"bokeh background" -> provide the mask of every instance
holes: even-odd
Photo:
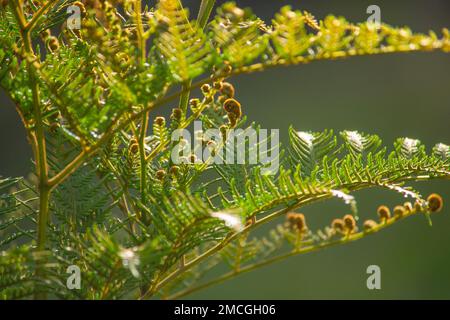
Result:
[[[431,148],[437,142],[450,143],[450,55],[441,53],[413,53],[366,57],[355,57],[347,60],[316,62],[308,65],[270,70],[264,73],[236,77],[233,81],[237,89],[237,96],[250,120],[260,123],[263,128],[279,128],[283,142],[287,142],[287,128],[292,124],[296,129],[318,131],[331,127],[337,132],[346,129],[378,134],[389,146],[398,137],[406,136],[419,139]],[[350,244],[296,257],[238,277],[230,281],[194,294],[190,298],[220,299],[450,299],[450,185],[448,181],[434,181],[413,185],[425,195],[432,192],[440,192],[448,202],[443,212],[433,216],[433,227],[429,227],[425,218],[419,216],[408,219],[382,232]],[[427,32],[430,28],[439,31],[443,27],[450,27],[450,0],[347,1],[337,0],[295,0],[283,1],[244,0],[236,1],[240,7],[250,6],[258,16],[269,22],[277,10],[288,3],[295,8],[308,10],[321,19],[328,14],[341,15],[354,22],[367,20],[366,8],[372,4],[380,5],[382,21],[397,26],[409,25],[416,32]],[[13,105],[0,91],[0,176],[26,176],[30,168],[31,152]],[[301,208],[313,230],[330,223],[333,218],[342,216],[349,210],[337,200]],[[381,204],[394,205],[405,201],[401,196],[380,190],[356,192],[362,219],[376,217],[376,207]],[[366,286],[366,267],[373,264],[381,266],[382,290],[368,290]],[[200,1],[184,0],[185,5],[195,14]]]

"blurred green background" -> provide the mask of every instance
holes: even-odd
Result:
[[[398,137],[406,136],[419,139],[430,148],[437,142],[450,143],[450,55],[441,53],[413,53],[366,57],[356,57],[346,60],[317,62],[302,66],[275,69],[262,73],[237,77],[231,81],[237,87],[237,95],[248,118],[261,124],[263,128],[279,128],[283,142],[287,142],[287,128],[291,123],[298,130],[319,131],[331,127],[337,132],[346,129],[378,134],[388,146]],[[433,227],[429,227],[425,218],[419,216],[408,219],[382,232],[353,243],[299,256],[238,277],[228,282],[202,291],[189,297],[212,299],[450,299],[450,185],[448,181],[435,181],[413,185],[425,195],[438,191],[448,202],[443,212],[433,216]],[[256,14],[268,22],[282,5],[290,4],[295,8],[308,10],[320,18],[330,13],[344,16],[352,22],[367,20],[366,8],[372,4],[380,5],[382,21],[397,26],[409,25],[416,32],[427,32],[430,28],[439,31],[443,27],[450,27],[450,0],[353,1],[332,0],[274,1],[236,1],[240,7],[251,6]],[[29,172],[31,153],[12,103],[0,92],[0,176],[25,175]],[[376,207],[381,204],[392,206],[405,200],[399,195],[377,189],[356,193],[361,219],[376,218]],[[330,223],[333,218],[342,216],[349,210],[337,200],[301,208],[313,230]],[[381,266],[382,290],[368,290],[366,286],[366,267],[373,264]],[[185,4],[195,13],[200,2],[185,0]]]

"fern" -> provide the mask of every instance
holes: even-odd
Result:
[[[18,241],[24,238],[27,242],[35,239],[36,209],[36,205],[39,199],[39,195],[29,183],[19,178],[14,179],[6,179],[0,180],[0,233],[2,237],[0,244],[1,248],[5,248],[10,244]]]
[[[442,199],[437,193],[424,197],[409,184],[413,182],[450,178],[450,148],[445,141],[429,149],[417,139],[404,137],[396,140],[390,149],[378,136],[355,131],[344,131],[336,134],[331,130],[312,132],[289,128],[289,143],[282,148],[270,134],[255,143],[248,134],[263,132],[258,124],[247,125],[236,90],[228,78],[271,68],[362,55],[418,51],[450,51],[449,30],[443,29],[442,35],[413,33],[410,29],[366,22],[354,24],[341,17],[330,15],[319,21],[311,13],[284,6],[269,25],[247,9],[242,9],[232,2],[220,5],[215,16],[209,17],[215,1],[203,0],[197,20],[190,20],[188,11],[180,0],[161,0],[153,7],[142,8],[141,1],[49,1],[36,2],[2,1],[0,9],[0,84],[15,104],[34,152],[33,173],[27,178],[0,178],[0,297],[5,299],[36,298],[87,299],[154,298],[178,298],[260,267],[292,256],[358,240],[414,215],[423,214],[431,221],[432,213],[442,210]],[[412,200],[394,208],[392,217],[384,207],[378,220],[360,221],[355,190],[381,188],[395,192]],[[304,216],[296,211],[308,204],[334,198],[343,201],[351,214],[341,215],[329,225],[313,230]],[[190,143],[178,131],[195,125],[200,120],[204,129],[215,129],[215,134],[198,136],[194,133],[197,144],[178,164],[172,156]],[[70,30],[65,23],[68,5],[78,5],[82,14],[82,30]],[[80,269],[82,285],[78,291],[67,287],[67,269],[75,265]],[[243,155],[228,146],[230,141],[239,141],[248,147]],[[280,166],[275,171],[262,157],[270,155]],[[170,118],[161,117],[159,108],[170,106]],[[224,272],[209,282],[204,275]],[[194,89],[201,89],[198,98],[189,98]],[[266,233],[253,231],[262,225],[267,225]]]
[[[165,0],[159,2],[158,9],[156,12],[156,18],[163,24],[159,27],[163,29],[160,33],[158,38],[157,45],[158,49],[165,57],[172,75],[176,81],[186,81],[195,77],[203,73],[214,62],[215,56],[211,43],[207,41],[205,36],[201,30],[196,26],[195,22],[189,22],[186,10],[181,7],[180,1],[176,0]]]
[[[265,27],[263,21],[254,16],[250,10],[238,8],[234,3],[226,3],[218,10],[218,14],[215,19],[210,23],[210,36],[215,44],[219,47],[222,53],[222,57],[234,66],[242,66],[250,63],[264,52],[268,45],[268,34],[263,31]]]

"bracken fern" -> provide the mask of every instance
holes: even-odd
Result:
[[[241,9],[231,2],[223,5],[210,17],[215,1],[203,0],[197,20],[192,20],[180,0],[160,0],[152,9],[135,0],[37,1],[0,1],[0,83],[15,104],[33,150],[35,170],[28,178],[0,178],[0,297],[7,299],[34,297],[93,299],[133,298],[176,298],[287,257],[357,240],[415,214],[429,215],[442,209],[442,198],[434,193],[425,199],[406,182],[450,178],[450,147],[440,142],[428,153],[419,140],[399,137],[390,153],[378,136],[354,131],[303,132],[289,127],[290,144],[279,152],[280,170],[274,175],[263,173],[264,164],[227,164],[197,163],[193,155],[184,163],[174,164],[170,155],[175,146],[170,137],[176,130],[190,127],[195,120],[201,120],[205,128],[219,129],[224,138],[234,128],[260,130],[256,124],[247,125],[229,78],[239,74],[263,71],[269,68],[363,55],[419,51],[450,51],[450,35],[446,28],[439,37],[436,33],[418,34],[408,29],[367,22],[352,24],[344,18],[330,15],[319,21],[310,13],[283,7],[269,26],[249,9]],[[387,207],[380,207],[378,221],[358,222],[357,203],[351,192],[372,187],[384,188],[411,197],[412,201],[396,207],[392,215]],[[304,215],[293,212],[304,205],[336,197],[348,205],[352,214],[337,219],[320,230],[310,230]],[[67,267],[77,265],[81,270],[83,284],[78,291],[66,288]],[[286,222],[274,225],[269,233],[261,238],[251,235],[254,229],[280,216],[286,216]],[[82,15],[80,30],[67,27],[68,6],[78,6]],[[203,282],[202,277],[220,263],[225,263],[230,271],[215,279]],[[158,108],[179,100],[169,119],[158,116]],[[202,99],[190,99],[190,91],[201,87]],[[254,145],[247,152],[249,157],[260,146]],[[204,141],[208,146],[217,147],[214,141]]]

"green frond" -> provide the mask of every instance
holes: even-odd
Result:
[[[290,155],[295,165],[300,164],[302,167],[302,174],[306,176],[310,175],[317,165],[322,162],[325,156],[332,157],[336,153],[337,139],[333,134],[333,131],[326,131],[319,133],[297,131],[291,126],[289,130],[290,147],[289,150]]]
[[[155,14],[160,22],[160,32],[156,44],[160,52],[165,56],[172,75],[177,82],[184,82],[194,78],[204,73],[215,61],[216,55],[211,44],[207,40],[201,29],[197,26],[195,21],[189,21],[187,10],[182,7],[179,0],[160,0]]]
[[[420,157],[424,155],[425,153],[425,147],[419,140],[410,138],[400,138],[396,141],[395,146],[395,148],[398,154],[403,157],[407,159],[412,159]]]
[[[449,161],[450,159],[450,146],[446,145],[442,143],[438,143],[440,144],[436,144],[433,148],[433,154],[435,157],[440,159],[444,161]]]
[[[276,14],[273,23],[273,27],[274,29],[271,36],[276,52],[280,57],[287,59],[297,56],[306,52],[312,45],[316,39],[316,35],[312,33],[308,33],[305,22],[305,16],[299,11],[292,11],[289,6],[284,6],[280,12]]]
[[[31,260],[31,251],[30,247],[18,247],[7,252],[3,252],[0,256],[0,299],[4,300],[9,299],[16,299],[25,298],[33,294],[35,288],[33,276],[33,270],[30,270],[29,264]]]
[[[37,177],[0,179],[0,299],[37,297],[95,299],[164,298],[179,297],[206,285],[197,283],[222,262],[230,269],[214,283],[291,256],[357,240],[414,214],[423,213],[429,219],[431,213],[442,210],[442,198],[435,194],[425,198],[407,183],[438,178],[450,180],[450,146],[439,142],[429,151],[418,139],[400,138],[395,141],[393,151],[383,144],[379,136],[353,131],[305,132],[289,127],[289,145],[282,149],[274,132],[270,137],[255,124],[247,125],[233,86],[227,82],[229,77],[275,67],[362,55],[433,50],[450,51],[450,34],[445,28],[440,36],[433,32],[422,34],[403,28],[369,22],[351,23],[343,17],[328,15],[318,22],[310,13],[283,7],[268,26],[249,9],[241,9],[233,2],[222,4],[214,17],[199,14],[199,22],[192,20],[180,0],[162,0],[138,13],[141,3],[113,3],[102,1],[77,3],[84,11],[81,30],[69,30],[65,24],[67,6],[75,1],[46,2],[54,6],[38,13],[40,3],[32,1],[25,6],[0,7],[0,85],[12,99],[22,119],[34,152]],[[379,222],[358,220],[358,204],[353,192],[368,188],[382,188],[414,200],[398,206]],[[347,205],[336,222],[313,231],[306,214],[295,211],[316,202],[335,198]],[[196,130],[194,150],[184,153],[183,163],[175,163],[172,154],[184,141],[171,141],[177,129],[189,129],[199,119],[203,129],[216,129],[199,137]],[[79,266],[82,277],[81,290],[69,290],[66,285],[69,266]],[[251,232],[258,227],[285,215],[286,221],[278,223],[265,234]],[[156,109],[168,104],[173,110],[169,118],[163,110]],[[29,20],[33,28],[29,38],[25,36]],[[200,89],[200,98],[188,99]],[[197,150],[207,157],[199,161]],[[214,1],[206,3],[212,9]],[[180,105],[172,105],[180,98]]]
[[[234,66],[242,66],[252,62],[266,50],[268,43],[268,34],[264,31],[265,27],[264,22],[255,16],[250,9],[242,9],[237,7],[233,1],[225,4],[218,9],[218,13],[215,18],[210,24],[208,28],[210,32],[209,36],[214,44],[220,50],[220,54],[223,60],[227,61]]]
[[[188,251],[201,243],[220,239],[228,232],[222,221],[211,216],[215,209],[205,202],[198,196],[185,195],[181,192],[172,195],[170,198],[163,198],[161,202],[154,206],[147,208],[140,204],[144,214],[149,216],[156,229],[159,236],[162,236],[178,248]],[[176,255],[181,255],[186,252],[177,252]]]
[[[247,127],[238,128],[226,137],[226,141],[222,152],[216,155],[217,163],[213,164],[214,168],[223,179],[226,184],[240,192],[245,191],[247,182],[246,179],[254,169],[263,170],[267,163],[263,163],[260,155],[267,156],[268,152],[279,157],[278,151],[279,145],[272,146],[270,136],[264,137],[260,135],[260,126],[253,124]],[[274,156],[273,160],[277,160]]]
[[[287,162],[295,165],[290,169],[280,168],[279,174],[275,176],[262,175],[258,169],[246,171],[241,183],[246,188],[237,188],[233,171],[228,175],[223,176],[225,181],[231,181],[227,190],[230,196],[225,198],[223,205],[233,208],[241,208],[243,216],[247,218],[257,214],[266,213],[280,206],[290,208],[295,208],[322,199],[334,197],[340,198],[352,207],[352,211],[356,213],[356,203],[354,198],[347,193],[364,188],[373,187],[385,188],[392,190],[414,199],[422,200],[420,195],[409,187],[402,186],[405,182],[440,177],[448,178],[450,174],[448,161],[424,153],[424,148],[419,148],[423,152],[413,157],[394,151],[387,155],[384,148],[378,151],[381,141],[378,137],[347,131],[342,133],[344,149],[336,145],[337,137],[327,131],[323,133],[304,133],[298,134],[292,127],[290,131],[292,152]],[[397,140],[395,145],[400,147],[407,138]],[[220,172],[225,172],[230,165],[224,164]],[[347,152],[336,154],[335,150],[343,150]],[[305,174],[304,168],[310,169]]]
[[[126,109],[130,110],[136,102],[136,98],[125,83],[115,75],[106,65],[102,65],[93,51],[84,43],[78,41],[73,43],[71,47],[62,46],[57,54],[47,55],[44,68],[40,70],[45,80],[44,87],[49,86],[49,98],[57,105],[69,128],[77,135],[82,138],[88,138],[97,137],[106,131]]]
[[[6,86],[7,79],[8,75],[8,71],[17,64],[13,49],[15,44],[20,38],[19,30],[16,22],[12,13],[8,9],[0,12],[0,86]]]
[[[360,55],[402,52],[441,50],[445,52],[450,51],[448,29],[443,29],[441,39],[432,30],[428,34],[414,33],[406,28],[397,28],[384,24],[379,24],[368,22],[354,24],[349,22],[343,17],[327,16],[318,23],[314,19],[309,12],[293,11],[289,6],[285,6],[276,14],[271,26],[266,26],[261,23],[253,29],[263,29],[257,37],[254,30],[252,43],[262,43],[258,47],[249,49],[252,53],[249,60],[235,65],[241,67],[234,70],[235,74],[259,71],[275,66],[302,64],[317,60],[342,58]],[[245,44],[238,41],[239,37],[231,33],[225,32],[232,19],[219,11],[218,22],[211,25],[217,27],[210,37],[219,44],[224,43],[239,43],[239,52],[232,52],[225,54],[228,61],[235,59],[242,61],[241,53],[246,51]],[[233,4],[226,4],[223,8],[229,8],[230,14],[242,17],[246,11],[238,8]],[[259,57],[260,61],[251,63]],[[256,17],[252,21],[259,21]],[[270,41],[265,43],[269,37]]]
[[[56,266],[53,259],[48,252],[42,252],[38,253],[34,252],[32,247],[28,245],[21,245],[6,251],[0,252],[0,300],[27,299],[37,292],[42,292],[46,290],[52,285],[54,280],[51,275],[52,270],[54,270]],[[38,262],[44,271],[41,278],[35,277],[36,269]]]
[[[118,191],[112,190],[108,190],[106,187],[112,180],[110,175],[98,176],[96,170],[88,165],[76,171],[70,178],[55,189],[52,204],[52,210],[57,220],[57,224],[62,236],[69,232],[83,232],[95,225],[103,225],[105,228],[111,224],[111,212],[116,204]]]
[[[79,267],[81,272],[83,284],[79,290],[69,290],[64,286],[59,289],[62,290],[61,295],[73,295],[78,298],[87,299],[106,299],[119,298],[123,297],[124,293],[138,285],[133,282],[137,282],[139,263],[139,250],[122,248],[117,242],[99,228],[94,228],[83,234],[67,234],[65,238],[66,246],[57,252],[61,270],[59,276],[62,282],[65,286],[66,278],[65,269],[71,265],[75,265]],[[132,276],[134,271],[136,277]]]
[[[59,1],[56,1],[41,21],[37,24],[38,28],[36,28],[35,33],[36,35],[45,30],[53,28],[62,24],[67,21],[67,18],[71,15],[67,12],[67,8],[75,2],[75,0],[63,0]],[[35,11],[37,11],[37,7]]]
[[[148,61],[146,64],[132,67],[124,77],[126,84],[136,97],[138,103],[144,105],[151,101],[153,101],[160,97],[167,89],[169,85],[171,76],[170,69],[165,60],[161,58],[154,46],[148,56]]]
[[[361,155],[365,160],[369,153],[374,154],[377,149],[378,149],[382,142],[380,138],[376,135],[369,135],[360,133],[356,131],[344,131],[340,134],[344,138],[345,145],[349,153],[355,157]]]
[[[13,241],[20,240],[25,240],[29,241],[34,239],[37,210],[36,208],[39,198],[33,186],[21,178],[0,179],[0,234],[1,238],[0,243],[0,249],[8,247]]]

